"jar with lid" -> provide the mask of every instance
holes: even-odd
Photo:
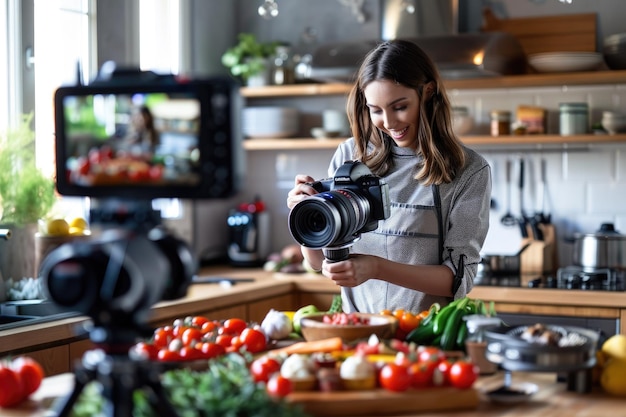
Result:
[[[274,59],[273,72],[273,84],[278,85],[291,84],[295,83],[293,59],[290,55],[290,47],[285,45],[276,46],[276,51]]]
[[[580,102],[578,103],[560,103],[559,107],[560,111],[560,135],[566,136],[571,135],[585,134],[588,133],[588,104],[584,102]]]
[[[510,135],[511,131],[511,112],[503,110],[493,110],[491,113],[491,136],[495,136]]]

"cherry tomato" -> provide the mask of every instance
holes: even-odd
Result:
[[[215,343],[225,348],[227,348],[231,346],[233,335],[227,334],[221,334],[216,337]]]
[[[380,385],[384,388],[392,391],[401,392],[407,390],[411,385],[411,378],[407,366],[396,363],[386,363],[381,370],[379,374],[379,379]]]
[[[224,346],[218,344],[213,342],[202,342],[199,349],[202,353],[204,358],[209,359],[217,357],[222,355],[226,352]]]
[[[415,315],[410,312],[404,312],[401,316],[399,320],[399,328],[407,334],[414,329],[420,324],[421,320],[420,316]]]
[[[223,323],[221,330],[225,333],[235,334],[239,334],[247,327],[247,323],[243,319],[235,318],[230,318]]]
[[[450,384],[450,369],[453,363],[446,359],[444,359],[438,363],[437,368],[437,372],[440,374],[437,376],[440,380],[435,379],[435,384],[446,386]],[[438,381],[441,384],[437,384]]]
[[[430,387],[434,385],[433,379],[434,373],[437,367],[437,363],[430,361],[423,362],[419,362],[411,364],[408,371],[410,376],[411,382],[412,387],[417,388],[423,388]]]
[[[172,329],[168,327],[157,328],[154,332],[153,337],[153,342],[156,347],[161,348],[168,346],[169,343],[173,337]]]
[[[152,180],[159,180],[163,177],[163,173],[164,169],[162,165],[154,165],[149,168],[149,178]]]
[[[246,349],[249,353],[256,353],[266,350],[267,342],[265,334],[261,331],[256,329],[250,328],[246,328],[241,332],[240,337],[242,344]]]
[[[280,373],[276,373],[270,377],[266,386],[266,389],[269,395],[273,397],[282,398],[293,392],[293,385],[292,381],[287,378],[283,377]]]
[[[132,347],[132,350],[138,357],[151,360],[156,360],[158,354],[159,348],[155,344],[143,342],[139,342]]]
[[[218,325],[214,322],[213,321],[209,321],[201,325],[201,331],[205,334],[212,332],[216,329]]]
[[[179,352],[174,350],[171,350],[167,348],[163,348],[158,351],[157,355],[157,359],[160,361],[167,362],[176,361],[180,361],[181,359]]]
[[[10,407],[18,404],[25,399],[23,392],[24,392],[21,379],[19,377],[18,373],[5,364],[0,364],[0,407]]]
[[[425,362],[429,361],[438,363],[446,358],[445,353],[440,349],[436,347],[430,346],[420,347],[418,350],[418,362]]]
[[[281,364],[275,359],[267,356],[263,356],[253,361],[250,366],[250,371],[253,377],[256,382],[265,382],[267,383],[272,375],[280,370]]]
[[[198,342],[202,340],[203,334],[201,330],[195,327],[189,327],[184,330],[181,336],[181,339],[184,346],[193,346]]]
[[[451,385],[457,388],[462,389],[466,389],[471,387],[478,377],[479,373],[479,368],[474,364],[470,362],[463,360],[459,360],[452,365],[450,369],[449,376]]]
[[[199,350],[194,347],[188,346],[183,346],[178,353],[181,359],[186,361],[202,359],[204,358],[203,355],[202,351]]]
[[[202,316],[193,316],[190,321],[192,326],[199,328],[202,328],[205,324],[210,322],[211,321],[207,318]]]
[[[45,375],[43,368],[37,361],[30,357],[20,356],[13,360],[10,367],[17,373],[22,382],[23,394],[26,399],[29,396],[37,390],[41,384]]]

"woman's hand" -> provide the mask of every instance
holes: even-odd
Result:
[[[308,184],[312,183],[316,180],[310,176],[300,174],[295,177],[295,185],[293,189],[288,192],[287,204],[290,209],[294,207],[297,203],[301,201],[307,197],[319,193],[315,189]]]
[[[372,278],[377,278],[378,263],[379,259],[377,256],[356,254],[350,256],[347,260],[339,261],[340,262],[324,260],[322,266],[322,271],[323,275],[333,280],[338,285],[344,287],[354,287],[359,285]]]

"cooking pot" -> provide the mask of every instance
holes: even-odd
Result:
[[[520,250],[516,254],[510,255],[487,255],[483,256],[480,264],[479,265],[479,274],[484,276],[497,275],[516,275],[520,273],[521,257],[522,252],[530,245],[529,243],[522,246]]]
[[[574,265],[589,269],[604,268],[609,268],[626,269],[626,236],[619,233],[611,223],[604,223],[596,233],[586,234],[578,234],[574,235],[573,258]]]

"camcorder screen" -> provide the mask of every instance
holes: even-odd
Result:
[[[165,197],[195,197],[199,198],[222,197],[233,191],[224,189],[225,184],[233,189],[234,183],[238,130],[233,118],[232,89],[222,83],[127,87],[75,87],[59,88],[55,99],[57,131],[57,188],[61,194],[106,197],[156,198]]]

